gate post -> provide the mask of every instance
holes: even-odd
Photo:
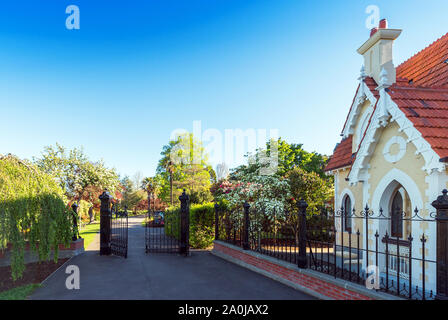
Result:
[[[184,188],[182,195],[179,198],[179,199],[181,203],[180,211],[181,221],[180,225],[181,229],[180,236],[180,254],[188,255],[189,253],[189,213],[190,215],[189,208],[189,197],[186,193]]]
[[[73,217],[73,232],[72,241],[77,241],[78,238],[81,238],[79,237],[78,220],[78,204],[75,202],[74,202],[71,207],[73,211],[72,213]]]
[[[217,203],[214,205],[215,213],[215,240],[219,240],[219,205]]]
[[[308,205],[305,200],[303,200],[303,199],[299,201],[297,205],[299,210],[298,216],[299,228],[299,242],[298,267],[303,269],[307,268],[307,264],[306,243],[306,210],[308,206]]]
[[[244,230],[243,237],[244,235],[243,242],[243,248],[244,250],[248,250],[250,249],[249,242],[249,233],[250,225],[249,214],[250,206],[248,202],[246,201],[244,204]]]
[[[111,255],[111,201],[113,197],[106,190],[100,195],[99,199],[101,200],[100,215],[100,255]]]
[[[433,203],[432,201],[432,206],[436,208],[437,212],[436,218],[437,230],[436,234],[437,238],[437,253],[436,257],[437,265],[437,290],[436,299],[441,300],[448,300],[448,251],[447,253],[448,245],[448,192],[445,188],[442,192],[444,194],[440,196]]]

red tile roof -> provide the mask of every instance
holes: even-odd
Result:
[[[397,82],[387,90],[391,97],[437,154],[442,158],[448,158],[448,33],[397,67]],[[352,154],[351,143],[351,136],[337,145],[331,158],[326,168],[327,171],[346,166],[351,165],[357,153]],[[368,76],[364,81],[378,100],[379,95],[376,82]]]
[[[388,92],[393,100],[422,135],[436,153],[443,159],[448,160],[448,33],[397,67],[397,82],[389,88]],[[352,135],[337,145],[331,158],[325,170],[328,171],[347,166],[352,164],[356,156],[356,152],[352,154]],[[379,98],[379,93],[376,89],[377,85],[373,78],[368,77],[364,81],[377,99]]]
[[[352,164],[352,134],[350,136],[340,142],[335,148],[333,154],[330,159],[324,171],[328,171],[343,167],[348,166]]]
[[[439,89],[408,86],[399,86],[399,84],[393,84],[388,91],[393,100],[404,113],[414,126],[422,135],[425,140],[431,145],[433,150],[442,158],[448,157],[448,88],[437,88]]]
[[[408,81],[412,81],[413,85],[429,87],[448,85],[448,62],[444,62],[448,60],[448,33],[400,65],[396,69],[397,73],[397,77],[407,79]]]

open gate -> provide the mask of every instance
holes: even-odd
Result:
[[[177,253],[187,255],[189,254],[189,198],[184,189],[183,193],[179,198],[181,205],[179,210],[169,213],[157,212],[149,210],[146,216],[145,225],[145,245],[146,253]]]
[[[123,211],[119,209],[118,205],[114,204],[112,207],[111,224],[111,254],[127,258],[128,248],[128,215],[126,205]]]
[[[113,197],[106,190],[99,197],[101,201],[100,218],[100,255],[111,255],[111,254],[127,258],[128,248],[128,214],[125,206],[124,210],[120,210],[117,204],[112,205],[112,201]]]

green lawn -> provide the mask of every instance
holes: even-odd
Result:
[[[24,300],[30,295],[31,295],[34,290],[40,286],[40,284],[28,284],[22,286],[11,289],[6,291],[0,292],[0,300]]]
[[[84,246],[86,249],[89,245],[94,239],[95,235],[99,233],[100,229],[100,223],[98,222],[94,222],[94,223],[83,226],[85,227],[80,231],[80,235],[83,239],[84,237]]]

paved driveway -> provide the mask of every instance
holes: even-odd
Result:
[[[36,290],[30,298],[35,299],[172,299],[192,300],[213,299],[314,299],[314,298],[270,279],[221,259],[205,251],[195,251],[188,257],[164,254],[145,254],[144,245],[144,229],[141,225],[143,218],[131,217],[129,221],[129,246],[128,259],[112,256],[99,256],[98,250],[90,250],[72,259],[45,281],[42,287]],[[68,265],[77,265],[80,270],[80,290],[68,290],[65,286],[67,275],[64,268]]]

